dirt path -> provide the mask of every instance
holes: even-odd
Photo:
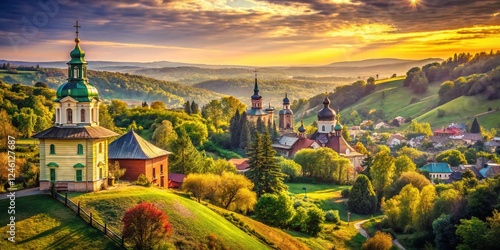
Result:
[[[45,191],[41,191],[38,186],[34,188],[25,189],[17,191],[11,191],[14,192],[15,192],[15,197],[31,196],[32,195],[47,193]],[[8,197],[11,193],[10,191],[8,191],[5,193],[0,194],[0,200],[10,198],[10,196]]]
[[[354,225],[355,229],[357,229],[360,234],[366,238],[369,238],[369,236],[367,232],[362,226],[362,224],[369,220],[369,219],[361,221],[355,223]],[[405,248],[396,240],[398,239],[393,239],[392,244],[398,248],[398,249],[405,250]]]

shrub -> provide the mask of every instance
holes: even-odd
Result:
[[[274,226],[282,227],[288,224],[288,223],[293,217],[295,212],[293,206],[293,202],[290,198],[286,193],[283,192],[278,194],[265,194],[260,197],[257,203],[254,208],[257,219],[269,225]]]
[[[132,183],[135,185],[139,185],[147,187],[151,186],[151,182],[148,179],[144,174],[140,174],[137,179],[137,180]]]
[[[344,198],[349,198],[350,193],[350,189],[345,189],[341,191],[341,196]]]
[[[339,211],[337,210],[328,210],[325,215],[326,222],[327,221],[336,223],[340,221]]]
[[[392,245],[392,238],[389,234],[378,231],[377,231],[374,236],[375,237],[370,238],[363,244],[362,249],[377,250],[387,250],[391,249]]]
[[[307,214],[307,218],[305,219],[305,223],[301,226],[302,231],[312,236],[317,236],[320,231],[322,230],[321,223],[323,223],[325,219],[325,213],[320,208],[316,207],[312,207],[308,209]]]
[[[361,214],[369,214],[374,212],[377,208],[377,198],[370,181],[367,176],[363,175],[359,175],[350,192],[350,197],[347,204],[350,211]]]
[[[168,216],[152,204],[147,202],[143,202],[126,211],[126,212],[122,220],[123,224],[123,229],[122,233],[125,241],[133,245],[135,249],[151,249],[162,241],[167,236],[171,233],[172,229],[171,225],[168,220]]]

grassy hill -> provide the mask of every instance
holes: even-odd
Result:
[[[122,231],[121,219],[127,209],[142,201],[146,201],[151,202],[166,212],[172,225],[174,231],[170,240],[180,249],[199,249],[205,247],[208,242],[208,235],[213,234],[220,240],[219,244],[230,249],[268,249],[268,246],[243,231],[206,206],[198,203],[188,198],[183,197],[170,191],[153,188],[148,188],[133,186],[129,186],[96,193],[90,193],[73,196],[72,200],[76,202],[80,202],[81,206],[92,212],[95,219],[107,222],[109,227],[117,231]]]
[[[89,80],[98,90],[102,99],[120,99],[152,102],[158,100],[165,102],[168,106],[179,107],[187,100],[194,100],[201,105],[208,103],[211,100],[220,98],[224,95],[218,93],[181,84],[169,82],[143,76],[122,73],[88,70],[88,76]],[[10,73],[6,70],[0,70],[0,80],[10,84],[19,83],[32,86],[38,81],[47,83],[50,88],[56,89],[62,84],[66,82],[66,70],[60,69],[41,69],[38,71],[31,71],[19,70],[16,74]]]
[[[2,221],[2,226],[0,229],[3,234],[0,244],[0,249],[121,249],[121,248],[95,228],[89,226],[71,210],[65,206],[60,202],[55,200],[48,195],[37,195],[26,197],[17,197],[15,214],[16,222],[16,233],[15,244],[7,240],[7,234],[8,228],[6,225],[9,221],[9,215],[6,210],[9,205],[9,200],[0,200],[0,207],[5,209],[0,215],[0,221]]]
[[[427,92],[423,94],[415,94],[408,88],[402,87],[404,78],[398,78],[394,79],[388,79],[376,82],[376,87],[374,92],[362,98],[354,104],[347,107],[341,110],[341,117],[356,111],[359,113],[362,109],[370,112],[383,111],[384,120],[390,120],[396,116],[409,117],[416,119],[420,122],[429,122],[433,128],[444,126],[452,122],[469,123],[477,116],[480,123],[484,128],[500,127],[500,121],[498,121],[500,106],[500,100],[488,100],[482,96],[463,96],[455,99],[442,105],[438,105],[439,98],[438,93],[440,84],[436,82],[430,84]],[[316,115],[321,106],[314,107],[313,111],[304,116],[304,124],[308,125],[317,120]],[[438,110],[444,110],[445,114],[443,117],[438,117]]]

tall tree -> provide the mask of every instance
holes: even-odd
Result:
[[[155,140],[157,146],[158,146],[164,149],[171,150],[172,143],[178,138],[177,134],[175,131],[171,122],[167,120],[163,120],[160,126],[157,127],[154,132],[151,139]]]
[[[199,114],[200,112],[199,105],[193,101],[191,102],[191,106],[190,108],[191,114]]]
[[[470,133],[481,133],[481,131],[479,123],[477,119],[478,118],[475,118],[471,126]]]
[[[278,165],[276,157],[276,152],[273,148],[269,133],[265,132],[263,136],[255,132],[255,138],[249,146],[247,153],[249,160],[249,170],[247,174],[249,178],[254,184],[254,190],[259,197],[266,193],[275,194],[287,190],[287,186],[283,182],[285,176],[281,171],[281,167]]]
[[[230,121],[230,125],[229,129],[230,135],[230,139],[231,147],[235,149],[239,147],[240,145],[241,130],[240,113],[237,109],[234,114]]]
[[[240,140],[239,148],[243,149],[247,148],[248,144],[250,141],[250,124],[248,120],[247,121],[247,116],[246,112],[244,112],[241,114],[240,121],[240,127],[241,129],[240,138],[239,142]]]
[[[403,155],[398,157],[395,159],[395,170],[394,179],[400,178],[399,177],[400,175],[405,172],[414,171],[416,170],[416,166],[415,163],[407,156]]]
[[[186,174],[199,172],[202,166],[200,165],[203,163],[203,159],[200,153],[196,149],[193,145],[187,132],[182,128],[178,132],[178,137],[172,145],[172,150],[173,154],[169,158],[172,172],[177,173],[181,173]]]
[[[188,113],[186,114],[190,114],[192,113],[191,106],[189,101],[186,101],[186,103],[184,103],[184,112]]]
[[[391,156],[389,151],[385,150],[381,150],[380,152],[375,155],[373,162],[370,169],[370,173],[375,192],[377,193],[378,199],[380,201],[382,197],[384,189],[388,187],[392,183],[395,172],[395,164],[394,166],[395,159]]]
[[[367,176],[363,175],[359,175],[356,180],[356,181],[351,189],[349,196],[349,199],[347,204],[350,211],[361,214],[370,214],[376,211],[377,207],[377,197],[374,191],[370,181]]]

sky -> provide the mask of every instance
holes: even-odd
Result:
[[[64,61],[69,59],[69,51],[74,47],[75,21],[79,20],[81,45],[86,52],[86,60],[140,62],[166,61],[208,64],[224,64],[258,66],[325,65],[333,62],[383,58],[421,59],[432,57],[447,58],[458,52],[468,52],[473,53],[500,49],[500,2],[496,0],[313,0],[215,0],[211,1],[171,0],[144,0],[132,1],[90,0],[86,1],[68,0],[1,0],[0,5],[0,59],[30,61]]]

